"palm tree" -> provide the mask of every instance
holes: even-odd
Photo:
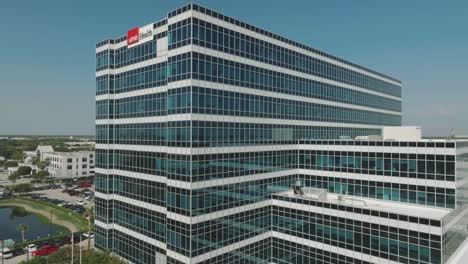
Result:
[[[31,164],[35,166],[37,166],[37,165],[39,162],[40,161],[39,158],[35,157],[34,156],[31,160]]]
[[[24,244],[25,240],[25,232],[30,228],[25,224],[19,224],[17,227],[17,231],[21,232],[22,237],[22,241]]]
[[[37,167],[41,170],[45,170],[50,164],[50,160],[51,159],[47,158],[45,160],[37,162]]]
[[[86,209],[86,214],[88,218],[88,250],[90,250],[91,243],[90,238],[91,240],[91,232],[94,228],[94,212],[93,207],[91,207]]]
[[[19,224],[17,227],[17,229],[20,233],[21,231],[22,239],[23,245],[26,241],[25,236],[25,232],[30,228],[25,224]],[[27,260],[29,263],[29,251],[26,252],[27,256]]]

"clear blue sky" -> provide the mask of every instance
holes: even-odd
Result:
[[[317,1],[236,0],[232,1],[194,1],[207,7],[300,42],[395,77],[404,82],[404,124],[423,126],[424,135],[447,135],[452,127],[459,133],[468,134],[468,1],[408,1],[404,0],[390,1],[359,0],[355,1],[336,0]],[[94,134],[95,43],[103,39],[123,36],[129,28],[161,20],[169,11],[186,3],[180,0],[114,1],[18,0],[1,2],[0,15],[0,134]]]

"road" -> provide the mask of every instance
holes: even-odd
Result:
[[[13,258],[4,260],[4,264],[16,264],[27,259],[27,255],[25,254]],[[85,240],[81,242],[80,246],[81,246],[83,250],[86,249],[87,249],[87,240]],[[94,239],[95,238],[91,239],[91,248],[94,248]],[[75,254],[79,254],[79,252],[75,252]],[[30,257],[31,258],[32,258],[31,254]]]

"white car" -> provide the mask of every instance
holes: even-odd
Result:
[[[29,253],[31,253],[37,251],[37,246],[34,244],[29,244],[26,249]]]
[[[12,258],[13,256],[13,251],[12,251],[8,248],[4,248],[2,249],[4,250],[0,249],[0,258],[6,259],[8,258]]]
[[[89,232],[85,232],[84,234],[83,232],[83,236],[87,238],[90,237],[90,238],[94,238],[94,232],[90,232],[92,233],[90,235]]]
[[[76,204],[81,206],[85,205],[85,201],[82,199],[78,199],[77,201],[76,199]]]

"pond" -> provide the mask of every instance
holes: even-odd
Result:
[[[0,207],[0,239],[12,239],[16,242],[22,242],[21,233],[17,229],[18,225],[23,224],[27,225],[28,229],[25,233],[25,239],[28,240],[36,239],[39,237],[47,237],[50,233],[50,235],[57,234],[68,231],[67,229],[61,226],[55,225],[51,226],[38,216],[27,212],[22,209],[24,208],[12,207]]]

